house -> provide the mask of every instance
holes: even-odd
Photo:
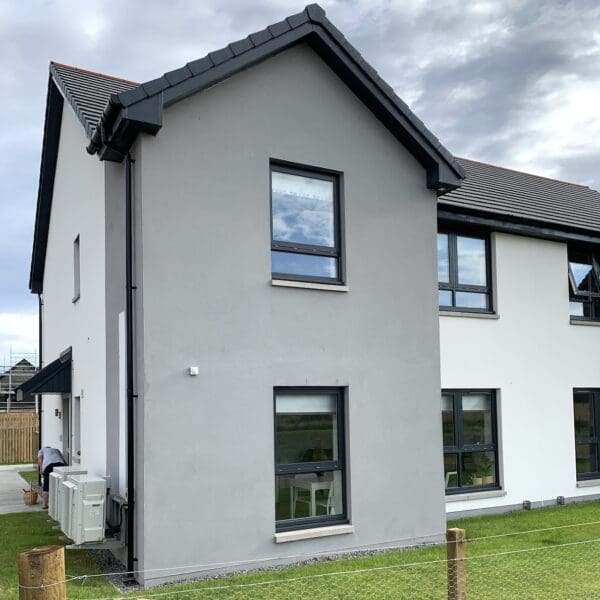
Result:
[[[55,63],[51,63],[30,283],[31,292],[41,295],[43,368],[27,389],[42,396],[44,444],[62,446],[68,459],[107,479],[110,495],[127,497],[127,568],[146,586],[206,574],[296,562],[309,556],[395,547],[442,539],[445,530],[435,249],[437,197],[460,186],[465,170],[331,24],[318,4],[148,83],[139,84]]]
[[[26,358],[20,358],[13,364],[5,368],[0,375],[0,411],[22,410],[26,410],[30,411],[35,410],[35,403],[24,401],[18,404],[16,402],[16,389],[23,384],[36,373],[36,367]]]
[[[600,333],[600,193],[589,188],[467,160],[458,159],[468,175],[463,186],[439,198],[438,268],[440,315],[441,372],[446,502],[447,511],[454,517],[521,508],[527,500],[532,507],[600,497],[599,429],[600,425],[600,371],[598,364]]]

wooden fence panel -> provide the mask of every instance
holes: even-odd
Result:
[[[18,464],[33,463],[37,461],[38,440],[39,424],[38,415],[34,413],[0,413],[0,464]]]

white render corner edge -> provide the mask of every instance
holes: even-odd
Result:
[[[304,540],[308,539],[354,533],[354,526],[349,524],[339,525],[322,527],[299,530],[276,533],[274,537],[275,543],[281,543]]]

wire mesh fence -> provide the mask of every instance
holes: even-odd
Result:
[[[600,521],[588,523],[577,523],[524,531],[500,532],[491,535],[466,537],[464,530],[449,530],[447,544],[429,544],[410,550],[377,554],[366,558],[325,561],[274,571],[252,572],[233,577],[198,581],[189,584],[152,588],[120,596],[116,593],[112,597],[146,599],[157,598],[189,600],[229,600],[248,599],[293,600],[389,599],[443,599],[454,600],[524,598],[531,599],[580,599],[600,598]],[[94,598],[92,579],[97,575],[68,578],[68,598]]]

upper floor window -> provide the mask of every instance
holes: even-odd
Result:
[[[341,269],[339,187],[338,175],[278,165],[271,165],[271,228],[272,234],[271,255],[272,277],[276,279],[288,279],[313,282],[338,283],[342,282]]]
[[[448,310],[474,311],[487,312],[491,311],[489,240],[488,236],[478,235],[468,235],[452,232],[440,231],[437,237],[437,252],[439,295],[439,305],[441,309]]]
[[[569,249],[569,275],[570,297],[570,317],[591,320],[600,320],[600,254],[595,254],[591,252]]]
[[[73,297],[72,301],[75,302],[80,298],[80,238],[78,234],[73,243],[73,258],[74,278],[73,282],[74,286],[73,293]]]

